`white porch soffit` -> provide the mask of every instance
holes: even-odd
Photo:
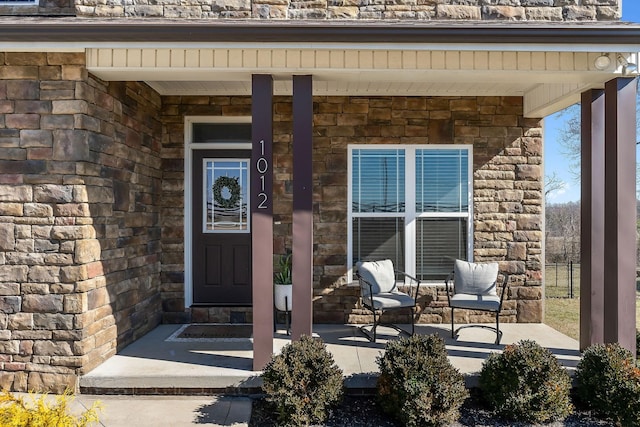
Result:
[[[597,70],[593,63],[601,53],[589,52],[454,50],[430,50],[364,47],[352,48],[308,48],[286,47],[253,48],[244,46],[240,47],[188,48],[87,48],[87,65],[90,72],[105,80],[136,80],[145,81],[162,95],[250,95],[252,74],[273,74],[275,79],[274,89],[275,95],[290,95],[292,90],[291,75],[314,75],[314,95],[373,96],[524,96],[524,112],[526,117],[543,117],[578,101],[580,92],[591,88],[602,87],[603,83],[621,73],[615,53],[611,53],[611,65],[606,70]],[[628,60],[637,64],[637,55],[624,54]]]

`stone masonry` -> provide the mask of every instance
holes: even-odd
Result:
[[[146,0],[115,0],[106,2],[101,0],[79,0],[75,3],[77,16],[96,17],[112,17],[204,19],[347,20],[459,20],[544,21],[551,22],[574,21],[619,20],[621,16],[621,0],[413,0],[216,0],[212,1],[192,0],[167,0],[159,2],[150,2]]]
[[[84,54],[36,53],[0,53],[0,270],[0,387],[18,390],[49,390],[60,393],[65,387],[75,388],[78,375],[91,369],[159,323],[161,307],[159,291],[160,255],[159,198],[161,188],[159,123],[155,118],[160,107],[160,97],[146,86],[138,83],[105,83],[87,74]]]
[[[359,304],[359,288],[347,283],[347,144],[474,144],[474,258],[479,261],[498,260],[502,270],[510,274],[510,290],[503,314],[503,322],[540,322],[542,318],[542,139],[538,121],[522,118],[522,98],[481,97],[463,98],[390,97],[372,98],[350,97],[314,97],[314,321],[321,323],[362,323],[372,320]],[[249,116],[251,112],[250,97],[163,97],[162,119],[166,129],[163,139],[164,199],[162,221],[163,252],[162,294],[165,322],[189,321],[189,312],[185,311],[183,293],[183,157],[184,115]],[[292,106],[290,97],[276,97],[274,109],[274,252],[281,255],[291,248],[292,216]],[[424,287],[420,300],[420,321],[431,323],[449,322],[450,318],[443,286]],[[190,314],[193,321],[229,321],[230,308],[192,308]],[[485,314],[459,311],[460,321],[491,321]]]

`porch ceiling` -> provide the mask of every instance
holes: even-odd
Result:
[[[275,95],[292,95],[291,76],[309,74],[314,78],[314,95],[340,96],[520,96],[524,97],[525,115],[529,117],[543,117],[579,101],[580,93],[591,88],[603,87],[605,82],[623,73],[616,59],[618,52],[610,52],[611,64],[604,70],[595,69],[594,61],[603,52],[594,52],[486,50],[421,50],[416,48],[360,46],[352,48],[335,46],[302,48],[293,46],[281,47],[272,44],[260,49],[251,46],[199,48],[95,48],[87,50],[87,65],[90,72],[105,80],[136,80],[145,81],[162,95],[251,95],[251,74],[272,74],[275,80],[274,91]],[[629,62],[637,63],[638,54],[622,53]]]

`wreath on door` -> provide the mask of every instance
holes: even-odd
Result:
[[[213,188],[213,195],[215,203],[222,208],[227,209],[235,208],[240,200],[241,194],[241,188],[237,177],[233,177],[221,176],[214,181]],[[228,198],[224,198],[223,192],[226,187],[230,195]]]

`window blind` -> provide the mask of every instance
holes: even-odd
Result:
[[[444,280],[452,270],[455,259],[467,260],[467,218],[422,218],[417,221],[416,238],[416,277],[421,280]]]
[[[352,208],[354,213],[392,213],[404,212],[405,206],[405,157],[404,150],[382,149],[359,149],[352,152]]]
[[[416,150],[416,212],[468,212],[468,150],[443,149],[441,150]]]
[[[405,260],[404,253],[405,238],[404,225],[404,218],[353,218],[353,263],[360,261],[371,261],[385,259],[391,259],[395,267],[401,271],[404,267]]]

